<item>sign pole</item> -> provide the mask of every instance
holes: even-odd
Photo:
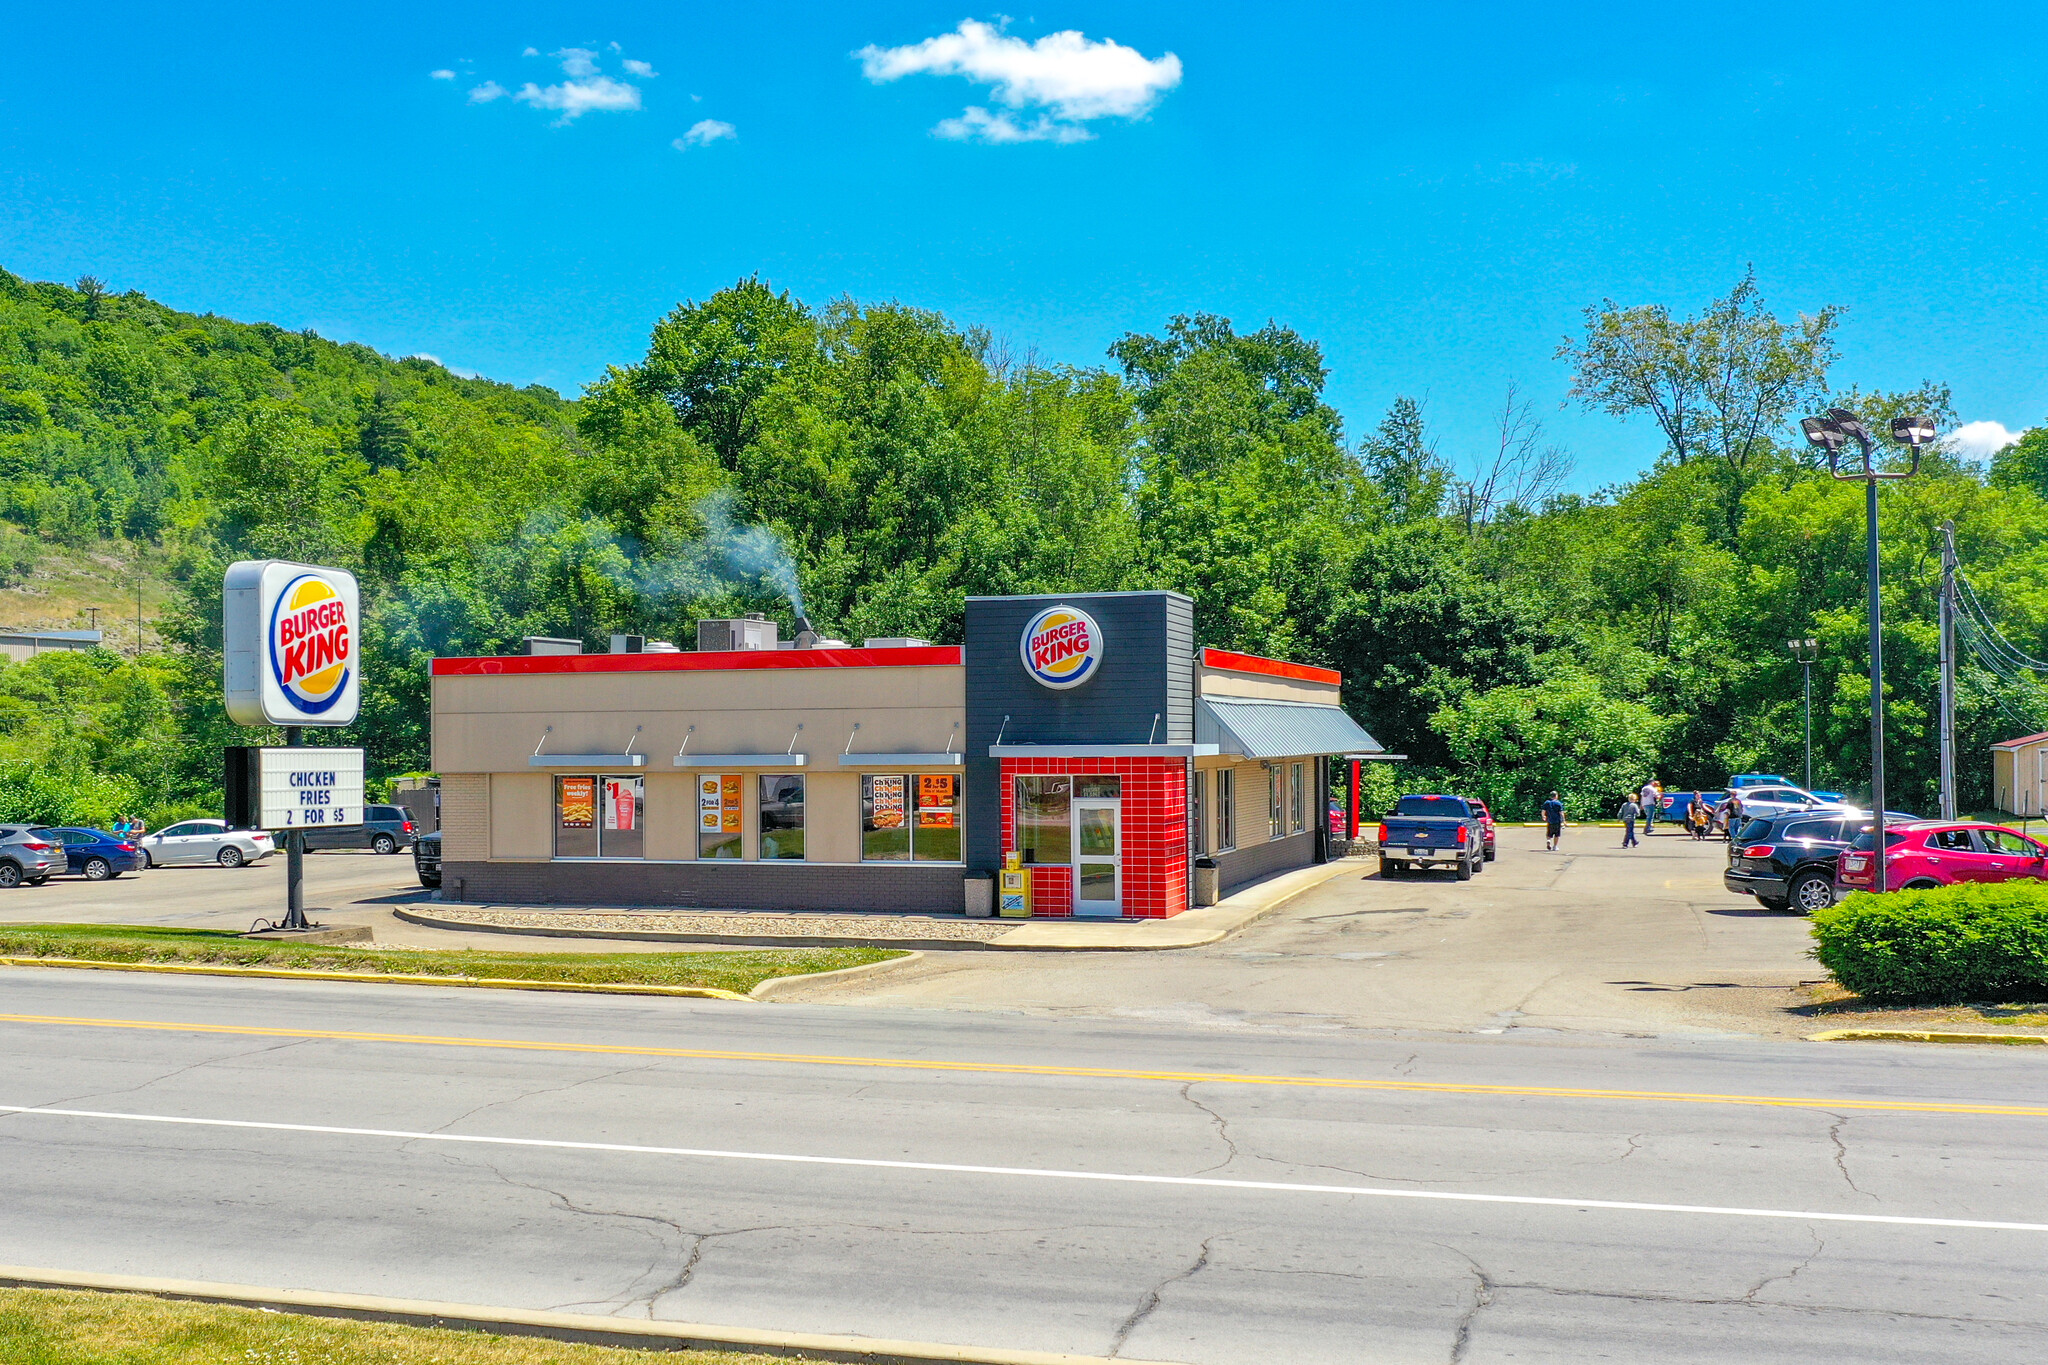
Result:
[[[287,913],[281,928],[288,930],[303,930],[310,927],[304,912],[303,876],[304,866],[304,838],[302,829],[295,827],[286,830],[287,874]],[[303,747],[303,727],[287,726],[284,730],[286,747]]]

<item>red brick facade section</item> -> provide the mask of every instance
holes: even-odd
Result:
[[[1004,849],[1015,848],[1015,777],[1022,776],[1117,774],[1121,779],[1122,913],[1127,917],[1160,918],[1180,913],[1188,905],[1187,759],[1178,758],[1056,758],[1002,759],[1001,814]],[[1071,867],[1037,867],[1033,869],[1033,912],[1037,916],[1072,917],[1074,892]]]

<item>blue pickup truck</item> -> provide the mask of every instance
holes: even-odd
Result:
[[[1459,880],[1468,880],[1484,866],[1483,830],[1482,817],[1464,797],[1431,794],[1402,796],[1378,828],[1381,876],[1442,867],[1453,869]]]

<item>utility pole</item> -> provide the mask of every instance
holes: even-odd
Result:
[[[1803,788],[1810,792],[1812,788],[1811,681],[1811,668],[1817,657],[1818,640],[1810,638],[1789,640],[1786,645],[1802,668],[1803,678],[1803,715],[1804,751]]]
[[[1940,818],[1951,821],[1957,818],[1955,767],[1955,689],[1956,664],[1955,647],[1957,564],[1953,522],[1944,522],[1940,528],[1942,536],[1942,568],[1939,613],[1940,692],[1938,726],[1939,756],[1939,802]]]

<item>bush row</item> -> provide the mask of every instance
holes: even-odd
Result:
[[[1931,1004],[2048,998],[2048,883],[2016,880],[1874,894],[1858,892],[1811,917],[1816,957],[1845,988],[1874,1003]]]

